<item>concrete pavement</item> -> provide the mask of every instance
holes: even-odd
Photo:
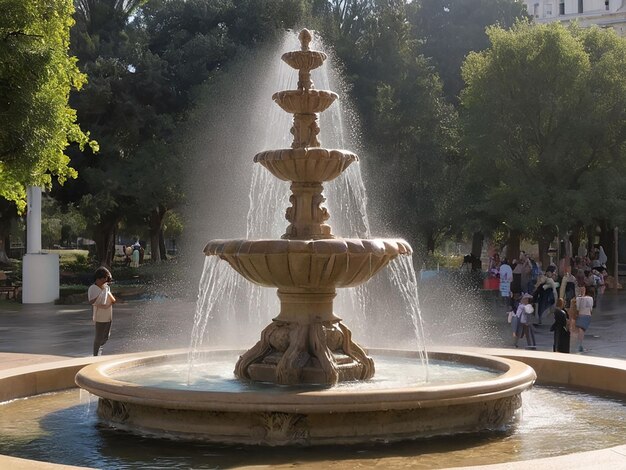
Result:
[[[93,332],[90,307],[87,303],[76,305],[24,305],[11,301],[0,301],[0,353],[12,353],[78,357],[91,355]],[[104,349],[107,354],[189,347],[195,308],[193,300],[159,299],[143,301],[118,302],[114,308],[114,319],[111,337]],[[593,313],[592,322],[585,340],[585,355],[626,359],[626,292],[607,292],[601,300],[600,305]],[[484,299],[481,328],[490,330],[490,335],[481,338],[477,334],[475,344],[470,344],[466,341],[458,346],[468,346],[512,348],[510,325],[506,322],[505,307],[498,297]],[[536,327],[537,350],[551,351],[553,334],[548,330],[553,318],[544,319],[544,325]],[[448,335],[430,343],[452,346],[449,338],[455,338],[457,332],[449,330]],[[460,334],[468,327],[464,323],[449,322],[454,326],[446,328],[458,328]],[[0,366],[8,367],[9,356],[0,356]],[[522,348],[524,343],[523,338],[519,343]],[[428,335],[428,317],[426,328]]]

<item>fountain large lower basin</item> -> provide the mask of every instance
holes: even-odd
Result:
[[[339,453],[317,448],[287,448],[278,453],[270,448],[259,448],[253,453],[247,448],[236,447],[232,454],[236,460],[229,467],[248,465],[270,465],[277,468],[292,468],[295,461],[300,468],[319,468],[324,467],[353,468],[357,466],[365,468],[435,468],[477,465],[500,462],[509,462],[488,469],[525,470],[529,468],[566,468],[574,470],[586,470],[590,468],[626,468],[626,445],[616,445],[624,443],[623,427],[606,422],[605,416],[621,417],[615,412],[590,410],[590,416],[597,417],[602,425],[609,423],[606,429],[591,421],[592,428],[615,438],[601,443],[590,438],[587,430],[572,431],[573,427],[584,421],[575,414],[576,407],[570,399],[550,399],[555,411],[537,409],[532,412],[543,419],[554,415],[556,419],[543,426],[555,432],[550,436],[538,433],[536,425],[529,421],[525,436],[533,436],[534,442],[515,442],[505,437],[501,442],[504,448],[498,447],[490,451],[479,442],[472,441],[471,434],[438,440],[457,449],[469,447],[472,457],[435,444],[430,440],[402,443],[389,446],[371,445],[365,451],[361,448],[335,446]],[[570,389],[587,389],[593,393],[610,394],[623,400],[626,395],[626,361],[601,357],[519,350],[473,348],[468,352],[508,357],[525,362],[536,370],[539,384],[551,384]],[[106,466],[99,450],[106,458],[112,450],[118,450],[126,459],[132,451],[149,457],[146,464],[139,463],[136,467],[157,466],[151,464],[165,462],[166,468],[175,468],[166,459],[171,448],[190,459],[184,468],[201,468],[201,463],[183,443],[176,441],[153,440],[155,451],[145,447],[145,441],[131,439],[128,435],[94,425],[91,430],[113,436],[115,441],[99,441],[89,433],[86,446],[89,452],[96,452],[94,460],[85,459],[72,447],[56,445],[69,443],[67,437],[82,433],[92,420],[93,412],[87,405],[89,423],[77,423],[64,415],[58,417],[73,430],[51,436],[50,444],[44,442],[40,453],[12,453],[24,457],[76,465],[120,468],[122,464]],[[38,364],[0,371],[0,402],[66,389],[73,387],[75,374],[87,364],[111,359],[110,356],[67,359],[56,363]],[[29,469],[54,468],[52,464],[25,460],[0,455],[0,467]],[[5,419],[11,419],[20,435],[24,432],[26,416],[21,409],[18,415],[2,414]],[[211,447],[202,454],[215,459],[215,465],[224,466],[223,452]],[[424,458],[424,454],[441,457],[436,463]],[[562,429],[568,429],[568,439],[562,440]],[[523,427],[529,415],[525,409],[522,422]],[[570,424],[559,420],[566,416],[571,417]],[[1,448],[0,454],[11,454],[8,448]],[[64,459],[57,459],[52,455],[56,450]],[[37,444],[37,440],[32,435],[28,441]],[[123,468],[133,468],[127,463]],[[565,441],[571,445],[564,448]],[[542,447],[545,452],[536,452]]]
[[[186,390],[141,385],[114,377],[130,368],[159,365],[169,362],[181,362],[187,355],[183,353],[158,354],[93,364],[82,369],[76,376],[76,384],[100,397],[98,411],[101,419],[115,426],[137,431],[213,442],[264,445],[311,445],[357,443],[376,441],[393,441],[445,434],[498,428],[510,421],[521,404],[520,393],[532,385],[536,377],[532,368],[516,361],[480,355],[458,354],[440,351],[429,354],[433,359],[488,369],[495,372],[493,377],[463,383],[432,385],[417,385],[386,389],[359,390],[307,389],[286,388],[278,394],[275,387],[270,391],[237,392]],[[399,357],[408,357],[415,353],[393,352]]]

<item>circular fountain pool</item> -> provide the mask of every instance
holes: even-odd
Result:
[[[150,468],[154,469],[197,468],[228,468],[257,465],[279,468],[323,468],[332,466],[336,468],[402,468],[425,469],[510,462],[565,454],[615,446],[624,442],[623,435],[615,431],[623,428],[626,421],[626,408],[623,401],[550,387],[535,387],[523,394],[523,405],[520,419],[499,430],[459,435],[452,439],[447,436],[386,444],[381,443],[346,446],[302,447],[287,447],[278,452],[274,448],[239,446],[229,446],[149,438],[123,432],[100,424],[94,410],[98,403],[85,392],[76,389],[15,400],[0,405],[0,453],[20,457],[72,465],[117,469]],[[564,428],[569,436],[563,439]]]
[[[337,387],[303,385],[278,387],[274,384],[238,383],[226,364],[233,364],[233,353],[205,352],[206,364],[199,376],[192,376],[191,386],[187,386],[186,353],[156,354],[115,360],[89,365],[77,374],[76,384],[100,397],[97,413],[103,421],[117,427],[147,434],[172,436],[209,442],[266,445],[303,445],[348,444],[378,441],[386,442],[445,434],[498,429],[510,422],[521,404],[520,393],[532,385],[536,377],[532,368],[520,362],[476,354],[458,354],[440,351],[431,353],[433,376],[427,383],[416,352],[380,351],[375,356],[382,372],[373,379],[362,382],[345,383]]]

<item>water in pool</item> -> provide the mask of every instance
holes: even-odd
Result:
[[[379,443],[366,445],[302,448],[266,448],[212,445],[141,437],[99,424],[96,414],[97,400],[86,392],[76,389],[0,403],[0,453],[17,457],[105,469],[169,469],[178,468],[210,469],[250,466],[270,466],[280,468],[322,468],[332,465],[341,468],[397,468],[428,469],[464,465],[477,465],[546,457],[607,447],[623,444],[626,429],[626,405],[620,400],[550,387],[536,387],[524,393],[521,418],[507,429],[496,432],[451,436],[389,444]]]

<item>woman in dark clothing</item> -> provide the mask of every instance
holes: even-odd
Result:
[[[570,353],[570,333],[568,329],[568,320],[569,318],[567,312],[563,309],[564,303],[563,299],[559,297],[554,313],[554,322],[549,331],[554,331],[554,336],[553,351],[555,352]]]

